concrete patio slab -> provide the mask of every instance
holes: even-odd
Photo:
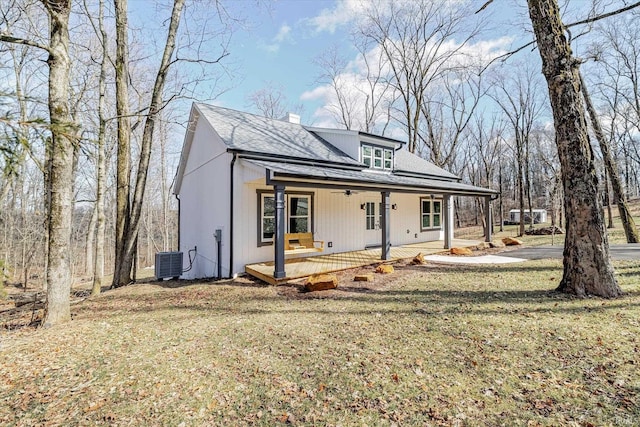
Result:
[[[500,264],[515,263],[527,261],[526,259],[513,257],[507,257],[495,255],[469,256],[458,256],[436,255],[430,255],[424,257],[427,261],[439,263],[454,264]]]

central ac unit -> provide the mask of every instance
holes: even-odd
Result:
[[[183,260],[183,252],[160,252],[155,254],[155,275],[158,280],[166,278],[172,278],[177,279],[182,274]]]

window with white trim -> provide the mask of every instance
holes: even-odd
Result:
[[[285,194],[285,233],[304,233],[312,231],[312,194]],[[265,192],[260,191],[259,194],[259,203],[258,246],[267,245],[273,242],[275,231],[275,197],[273,193]]]
[[[442,200],[434,200],[430,198],[420,198],[421,210],[421,231],[437,229],[441,229],[442,209]]]
[[[273,194],[263,193],[261,196],[261,219],[260,242],[267,242],[272,241],[275,231],[275,198]]]
[[[374,157],[373,167],[376,169],[382,169],[383,167],[383,162],[382,164],[384,150],[383,149],[378,147],[374,147],[373,149]]]
[[[310,196],[306,195],[292,195],[287,197],[288,233],[305,233],[310,231]]]
[[[365,216],[366,218],[366,230],[373,230],[376,228],[375,225],[375,203],[373,202],[366,202]]]
[[[382,222],[382,203],[378,203],[378,213],[376,216],[376,202],[365,202],[365,216],[366,230],[375,230],[379,229]]]
[[[364,145],[361,147],[362,153],[362,161],[366,166],[370,168],[372,165],[372,147],[370,146]]]
[[[393,170],[393,160],[394,150],[392,149],[364,144],[361,144],[361,162],[369,168],[384,170]]]

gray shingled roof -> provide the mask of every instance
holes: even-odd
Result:
[[[204,104],[197,104],[197,108],[207,120],[229,148],[234,149],[272,155],[293,157],[303,159],[324,161],[354,165],[361,164],[350,157],[320,137],[308,131],[301,125],[255,115],[226,108]]]
[[[252,159],[247,161],[259,167],[269,169],[284,180],[289,179],[293,181],[300,178],[318,179],[325,184],[347,187],[352,183],[357,186],[376,188],[406,188],[419,191],[464,194],[480,196],[498,194],[493,190],[457,182],[434,179],[401,176],[389,173],[366,170],[360,171],[334,168],[327,166],[316,166]]]
[[[427,161],[420,157],[405,150],[400,150],[395,152],[395,171],[402,172],[407,172],[411,173],[431,176],[440,178],[453,179],[459,179],[459,177]]]

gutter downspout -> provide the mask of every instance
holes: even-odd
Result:
[[[174,194],[175,199],[176,198],[178,205],[178,227],[177,246],[177,250],[180,251],[181,237],[181,203],[180,198],[178,194]]]
[[[234,243],[233,233],[234,229],[234,167],[237,157],[237,153],[233,152],[233,157],[230,163],[230,212],[230,218],[229,241],[230,239],[229,248],[230,263],[229,272],[229,278],[232,278],[233,261]]]

